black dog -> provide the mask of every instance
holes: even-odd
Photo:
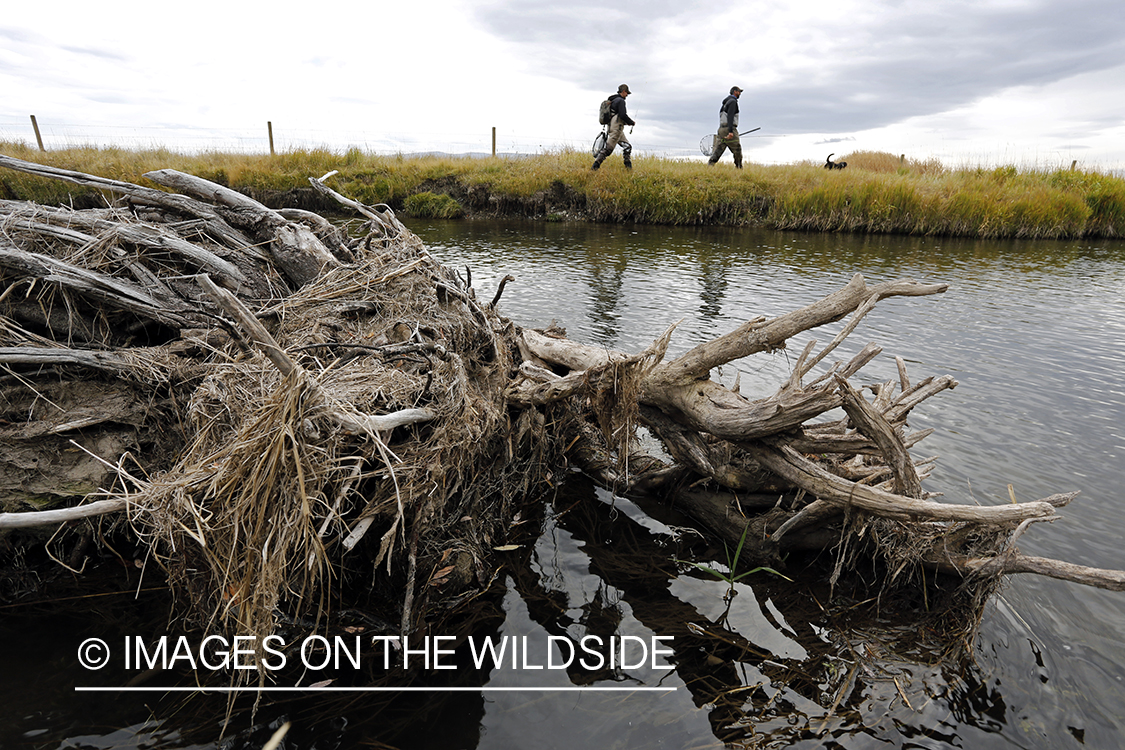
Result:
[[[843,169],[847,167],[847,162],[842,161],[838,162],[832,162],[831,158],[835,153],[831,153],[827,158],[826,162],[824,166],[825,169]]]

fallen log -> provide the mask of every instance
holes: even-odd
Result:
[[[850,333],[879,300],[895,295],[922,296],[941,293],[947,287],[904,280],[869,287],[858,274],[845,288],[805,308],[771,320],[756,318],[729,334],[696,347],[671,362],[654,365],[639,375],[640,420],[659,438],[676,463],[651,470],[654,475],[675,476],[681,484],[713,483],[721,491],[703,494],[661,486],[669,501],[715,534],[760,560],[775,561],[782,550],[807,549],[810,532],[822,544],[846,549],[840,520],[857,515],[883,519],[918,530],[917,549],[888,540],[884,554],[901,558],[890,566],[900,570],[906,563],[970,577],[983,570],[997,578],[1009,571],[1030,572],[1034,567],[1008,552],[1001,558],[1011,526],[1027,520],[1048,520],[1078,493],[1064,493],[1038,501],[991,507],[934,502],[924,499],[920,468],[933,460],[914,461],[908,451],[931,432],[904,434],[908,414],[927,399],[958,385],[950,376],[928,377],[912,385],[902,358],[896,358],[900,393],[895,397],[895,383],[883,383],[870,403],[846,380],[879,354],[880,348],[870,344],[846,363],[838,363],[807,387],[801,381]],[[712,369],[744,357],[779,348],[795,334],[848,316],[853,316],[828,346],[812,357],[815,341],[806,346],[788,379],[773,396],[752,402],[709,377]],[[583,371],[628,362],[628,354],[571,342],[556,332],[523,331],[524,348],[530,355],[566,373],[551,385],[555,392],[518,385],[523,400],[556,399],[562,382],[577,390]],[[790,508],[748,517],[740,497],[765,489],[799,494]],[[1097,586],[1116,587],[1118,573],[1104,571],[1081,576],[1058,565],[1051,575]],[[966,525],[991,541],[960,557],[949,540],[963,538]],[[613,480],[614,489],[651,488],[649,476]],[[846,421],[814,424],[810,421],[840,405],[848,416]],[[608,463],[587,445],[585,454],[596,467]],[[1052,569],[1051,562],[1038,562],[1039,570]],[[925,550],[944,550],[939,559]]]
[[[149,285],[157,287],[151,291],[138,285],[105,274],[76,267],[52,257],[0,245],[0,268],[20,277],[23,283],[33,284],[37,281],[49,282],[64,290],[72,292],[103,306],[130,313],[176,328],[187,328],[199,323],[189,314],[193,311],[162,285]]]
[[[0,347],[0,364],[41,366],[46,365],[73,365],[119,372],[127,371],[133,363],[133,359],[116,353],[94,350],[82,350],[65,347],[43,347],[20,346],[16,347]]]

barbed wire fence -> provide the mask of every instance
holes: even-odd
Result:
[[[342,153],[352,149],[375,155],[419,154],[446,154],[464,156],[524,156],[567,151],[589,153],[596,132],[592,131],[587,139],[559,136],[522,136],[497,133],[495,128],[483,133],[413,131],[409,133],[338,129],[330,130],[277,128],[270,120],[257,129],[160,126],[95,125],[39,119],[32,115],[25,119],[0,114],[0,141],[27,144],[45,151],[89,147],[137,150],[165,150],[191,154],[213,152],[255,154],[281,153],[322,149]],[[681,144],[637,144],[634,153],[672,159],[701,159],[700,151]]]
[[[322,150],[343,154],[354,148],[365,154],[384,156],[409,155],[438,155],[515,158],[571,151],[589,155],[597,131],[594,127],[584,137],[498,133],[496,127],[484,132],[428,131],[413,130],[409,132],[276,127],[269,120],[257,128],[170,126],[91,125],[87,123],[41,120],[35,117],[0,113],[0,142],[21,143],[46,151],[76,148],[117,148],[125,150],[163,150],[190,155],[208,153],[264,154]],[[951,169],[1018,164],[1029,170],[1084,167],[1125,179],[1125,167],[1118,161],[1102,163],[1094,159],[1082,159],[1080,153],[1018,155],[998,148],[995,153],[945,155],[940,159]],[[652,141],[645,136],[634,138],[634,155],[685,161],[704,161],[699,147],[689,143]],[[775,141],[794,137],[790,134],[770,134],[761,136],[744,135],[744,149],[757,136]],[[793,163],[757,156],[752,161],[766,165]]]

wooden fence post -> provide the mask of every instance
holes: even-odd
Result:
[[[492,157],[495,158],[496,156],[496,128],[494,125],[492,128]]]
[[[35,134],[39,149],[41,152],[45,152],[45,149],[38,126],[35,115],[30,116],[31,121]]]
[[[267,124],[269,139],[270,152],[271,156],[275,156],[274,142],[272,126],[272,121],[268,121]]]

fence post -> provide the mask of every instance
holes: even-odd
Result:
[[[496,128],[494,125],[492,128],[492,157],[495,158],[496,156]]]
[[[267,126],[268,130],[270,151],[271,156],[275,155],[274,143],[272,125],[272,121],[267,121]]]
[[[38,126],[35,115],[30,116],[31,121],[35,134],[39,149],[41,152],[45,152],[45,149]]]

